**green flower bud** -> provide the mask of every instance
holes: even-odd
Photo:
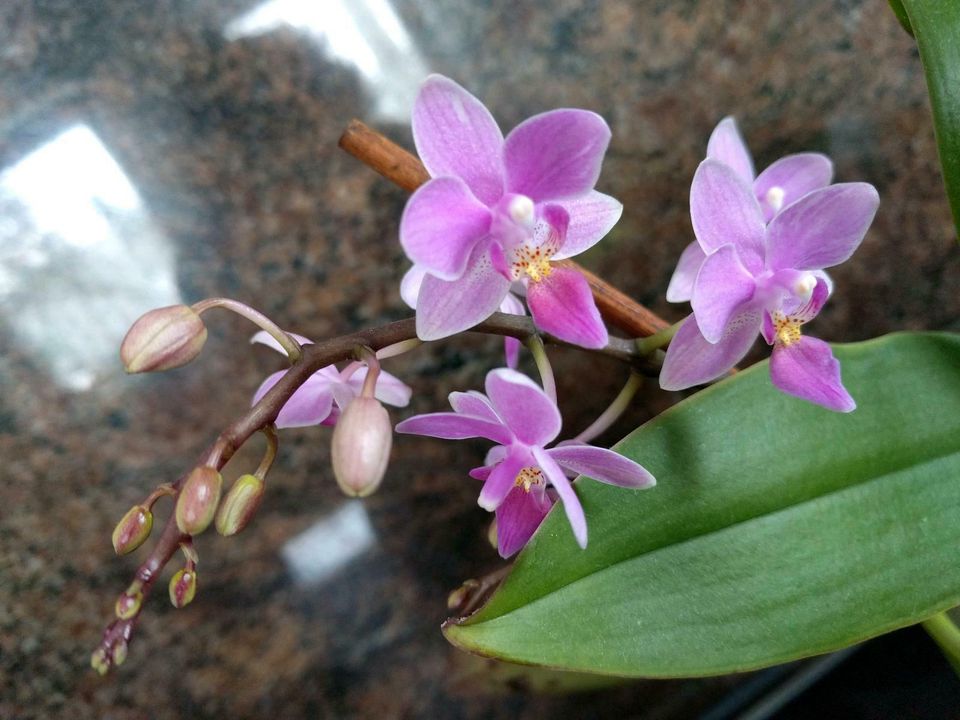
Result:
[[[112,536],[113,547],[118,555],[124,555],[133,551],[145,542],[151,533],[153,522],[152,512],[143,505],[136,505],[129,510],[115,527]]]
[[[128,644],[124,639],[119,639],[113,648],[112,656],[113,664],[118,667],[124,663],[128,653]]]
[[[118,618],[123,620],[127,620],[132,618],[138,614],[141,608],[143,599],[143,594],[138,583],[134,583],[122,594],[118,598],[115,605],[115,613]]]
[[[96,649],[91,655],[91,666],[98,674],[102,676],[106,674],[111,666],[105,650],[101,647]]]
[[[213,467],[201,466],[194,469],[188,477],[178,497],[175,511],[176,521],[181,532],[190,535],[197,535],[203,532],[213,520],[220,499],[222,484],[222,476]]]
[[[182,608],[189,604],[194,598],[197,586],[197,577],[195,569],[185,568],[181,568],[171,579],[169,585],[169,593],[171,602],[175,608]]]
[[[138,319],[130,328],[121,344],[120,356],[127,373],[157,372],[179,367],[192,361],[201,351],[207,336],[207,330],[199,315],[187,305],[175,305],[149,311]]]
[[[263,497],[265,487],[263,479],[251,474],[246,474],[238,478],[222,502],[216,516],[215,524],[218,532],[224,536],[231,536],[243,530],[252,518],[259,506]]]
[[[385,474],[392,444],[392,427],[387,412],[376,398],[362,396],[353,400],[344,410],[333,431],[331,460],[335,477],[344,494],[353,497],[366,497],[377,489]]]

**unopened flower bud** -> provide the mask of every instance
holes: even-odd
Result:
[[[364,497],[374,492],[382,481],[388,463],[392,441],[392,428],[387,412],[375,398],[362,396],[353,400],[343,411],[333,431],[331,460],[335,477],[342,490],[350,497]]]
[[[149,311],[138,319],[130,328],[121,344],[120,356],[127,373],[157,372],[179,367],[190,362],[200,353],[207,336],[207,330],[198,313],[187,305],[175,305]]]
[[[136,505],[129,510],[115,527],[112,536],[113,547],[118,555],[123,555],[131,552],[144,543],[151,533],[153,522],[152,512],[143,505]]]
[[[128,642],[120,638],[113,648],[112,656],[113,664],[118,667],[124,663],[128,653]]]
[[[104,648],[100,647],[95,650],[91,655],[91,666],[101,677],[109,671],[110,663]]]
[[[135,583],[126,591],[118,597],[115,606],[115,613],[118,618],[124,620],[130,619],[138,614],[141,608],[143,599],[143,594],[139,586]]]
[[[197,586],[197,577],[195,569],[187,568],[181,568],[171,579],[169,585],[169,593],[171,602],[175,608],[182,608],[189,604],[194,598]]]
[[[238,478],[223,500],[217,513],[215,523],[218,532],[224,536],[231,536],[243,530],[252,518],[258,508],[263,497],[265,485],[262,479],[252,474],[246,474]]]
[[[213,467],[201,466],[194,469],[187,478],[177,500],[175,513],[177,525],[182,532],[189,535],[201,534],[209,525],[214,517],[220,497],[223,477]]]

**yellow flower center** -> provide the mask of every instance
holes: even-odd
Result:
[[[539,468],[533,467],[524,467],[517,475],[514,483],[516,487],[522,488],[528,494],[533,486],[545,484],[545,481],[542,472]]]
[[[547,245],[535,246],[525,244],[514,250],[511,266],[513,280],[520,280],[525,274],[532,282],[537,282],[549,276],[552,270],[550,263],[553,249]]]
[[[773,316],[773,321],[775,333],[775,342],[787,348],[801,339],[802,335],[801,330],[802,322],[791,317],[786,316],[780,312],[776,312]]]

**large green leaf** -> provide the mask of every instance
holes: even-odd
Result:
[[[960,230],[960,0],[890,0],[890,4],[901,23],[912,32],[917,42],[925,72],[931,101],[941,164],[955,223]]]
[[[943,334],[899,334],[860,344],[836,347],[846,383],[860,405],[851,415],[833,413],[774,391],[764,362],[687,399],[628,436],[616,449],[646,465],[659,479],[654,490],[628,491],[584,479],[576,483],[589,524],[589,548],[579,551],[561,510],[552,512],[497,593],[480,611],[461,622],[449,621],[443,630],[453,643],[468,650],[511,661],[618,675],[660,677],[705,675],[750,669],[829,651],[921,620],[960,601],[960,336]]]

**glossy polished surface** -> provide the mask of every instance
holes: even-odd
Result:
[[[364,502],[344,499],[329,472],[329,428],[285,430],[264,503],[250,527],[236,538],[200,537],[199,591],[191,607],[176,612],[164,596],[171,566],[149,600],[125,665],[103,679],[90,672],[87,659],[144,550],[118,560],[109,545],[114,523],[158,483],[175,479],[238,412],[279,358],[247,344],[252,328],[231,315],[210,313],[210,339],[199,362],[159,377],[126,377],[116,352],[128,324],[151,307],[221,295],[249,302],[289,329],[317,339],[406,316],[397,285],[407,266],[396,237],[405,195],[336,147],[340,132],[356,115],[410,148],[409,112],[419,81],[434,70],[457,79],[486,102],[505,130],[533,113],[561,106],[589,107],[607,118],[614,135],[599,187],[625,202],[624,219],[584,261],[589,268],[673,321],[686,310],[662,300],[676,258],[692,237],[687,206],[688,185],[716,121],[735,114],[760,167],[786,153],[812,149],[832,155],[839,181],[866,180],[881,191],[880,214],[855,258],[832,273],[839,289],[810,332],[831,341],[858,340],[902,329],[960,329],[960,257],[941,184],[923,76],[915,48],[882,0],[791,2],[467,2],[412,0],[285,0],[122,3],[8,2],[0,10],[0,699],[1,718],[512,717],[695,717],[759,676],[635,684],[568,697],[532,692],[526,680],[490,681],[482,663],[456,653],[438,633],[450,589],[501,566],[485,540],[488,518],[476,505],[477,486],[465,472],[482,461],[484,447],[400,436],[382,490]],[[499,341],[463,338],[426,347],[386,365],[416,390],[410,412],[442,409],[449,390],[479,387],[486,370],[500,362]],[[898,677],[922,667],[924,685],[905,683],[900,706],[885,682],[843,717],[893,716],[928,697],[960,699],[948,670],[917,632],[884,639],[885,661],[897,667],[899,642],[926,648]],[[621,367],[566,351],[555,354],[561,404],[569,430],[582,429],[613,397],[625,376]],[[607,439],[612,440],[676,399],[651,389]],[[259,440],[227,466],[228,478],[249,470],[258,461]],[[922,717],[950,717],[948,704],[928,706]]]

